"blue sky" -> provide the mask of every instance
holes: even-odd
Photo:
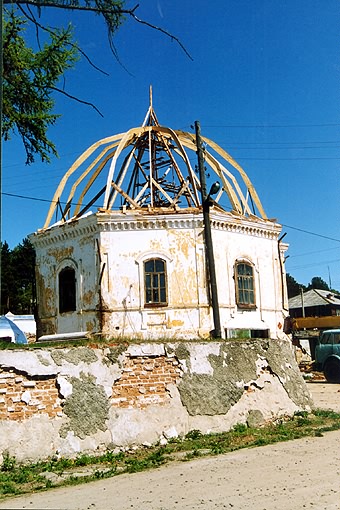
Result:
[[[56,111],[63,115],[49,133],[56,145],[60,156],[49,165],[38,162],[25,167],[25,155],[19,139],[15,136],[3,145],[2,180],[2,240],[7,241],[12,248],[44,224],[50,201],[61,177],[79,155],[97,140],[141,125],[149,104],[149,86],[153,85],[153,104],[160,123],[176,129],[190,130],[195,120],[200,120],[202,134],[215,141],[231,154],[246,171],[256,188],[268,217],[277,219],[282,225],[289,247],[286,269],[299,283],[308,284],[313,276],[319,276],[340,291],[339,174],[340,151],[339,83],[339,30],[340,12],[338,0],[211,0],[142,0],[135,14],[177,36],[194,60],[189,59],[177,43],[159,32],[128,19],[116,35],[115,42],[121,65],[113,57],[108,46],[105,27],[100,18],[89,14],[52,10],[41,18],[41,22],[55,26],[72,22],[78,43],[96,65],[105,70],[109,76],[99,73],[82,60],[67,74],[65,83],[67,92],[95,105],[104,114],[103,118],[93,109],[56,94]],[[133,7],[135,2],[127,2],[127,7]]]

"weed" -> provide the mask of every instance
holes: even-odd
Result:
[[[17,490],[16,485],[14,482],[5,482],[7,483],[0,484],[0,492],[5,495],[12,495],[17,494]]]
[[[203,434],[202,434],[200,430],[194,429],[193,429],[186,434],[185,439],[192,440],[197,440],[197,439],[202,437]]]
[[[126,471],[129,473],[133,473],[137,472],[142,471],[148,467],[149,467],[148,464],[144,458],[144,460],[134,459],[127,459],[126,462]]]
[[[269,444],[270,442],[269,440],[263,437],[259,437],[261,438],[256,439],[253,444],[253,446],[263,446]]]
[[[89,465],[95,463],[96,458],[92,456],[90,456],[86,454],[83,454],[75,460],[74,464],[77,466],[84,466]]]
[[[300,411],[296,411],[294,414],[295,417],[299,417],[308,418],[308,412],[306,411],[302,411],[302,410]]]
[[[327,418],[336,419],[340,420],[340,413],[336,413],[335,411],[323,409],[316,409],[313,411],[313,415],[320,417]]]
[[[241,434],[247,431],[247,425],[242,423],[239,423],[235,425],[232,430],[237,433],[239,433]]]
[[[213,443],[211,446],[211,453],[215,455],[221,454],[225,452],[225,448],[219,443]]]
[[[183,460],[186,461],[191,460],[200,456],[201,455],[199,450],[198,449],[194,449],[193,451],[187,453]]]
[[[15,467],[16,463],[16,461],[15,457],[10,456],[8,452],[6,452],[3,457],[3,461],[1,467],[1,471],[7,472],[9,471],[13,471]]]
[[[97,479],[101,479],[105,477],[105,473],[104,471],[96,470],[94,473],[94,477]]]

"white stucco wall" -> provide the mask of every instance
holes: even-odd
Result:
[[[212,309],[208,306],[202,214],[197,210],[193,212],[180,212],[154,215],[149,213],[128,212],[98,213],[82,218],[76,222],[53,227],[31,237],[37,253],[38,306],[41,330],[43,334],[88,331],[114,337],[135,336],[147,339],[156,338],[191,338],[206,337],[213,328]],[[256,218],[251,219],[227,213],[211,211],[211,220],[222,331],[243,329],[256,330],[269,330],[273,339],[282,336],[284,295],[282,297],[282,274],[278,248],[278,238],[282,227],[272,222]],[[143,261],[156,256],[165,260],[167,266],[168,304],[164,307],[146,307],[144,301]],[[243,311],[237,308],[235,297],[234,264],[236,260],[247,260],[254,266],[256,309]],[[74,267],[77,277],[77,312],[58,313],[58,272],[66,265]]]

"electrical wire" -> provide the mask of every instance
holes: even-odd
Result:
[[[281,225],[286,228],[287,228],[301,232],[306,234],[315,236],[321,238],[337,242],[340,242],[340,239],[313,232],[297,227],[285,224],[282,223]],[[1,194],[4,196],[8,196],[13,198],[17,198],[35,201],[45,202],[52,203],[52,201],[47,199],[40,198],[14,194],[2,192]],[[60,205],[61,204],[65,205],[67,203],[65,202],[60,201]],[[100,207],[101,205],[92,204],[96,207]],[[74,206],[79,204],[74,203],[70,205]]]

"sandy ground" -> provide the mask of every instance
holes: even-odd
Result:
[[[204,458],[184,463],[176,463],[151,471],[128,475],[123,475],[106,480],[71,488],[62,488],[38,494],[9,499],[0,503],[0,509],[99,510],[197,510],[229,509],[240,510],[340,510],[340,431],[326,433],[323,437],[310,438],[245,450],[210,458]],[[321,382],[308,383],[317,407],[333,409],[340,412],[340,385],[332,385]]]

